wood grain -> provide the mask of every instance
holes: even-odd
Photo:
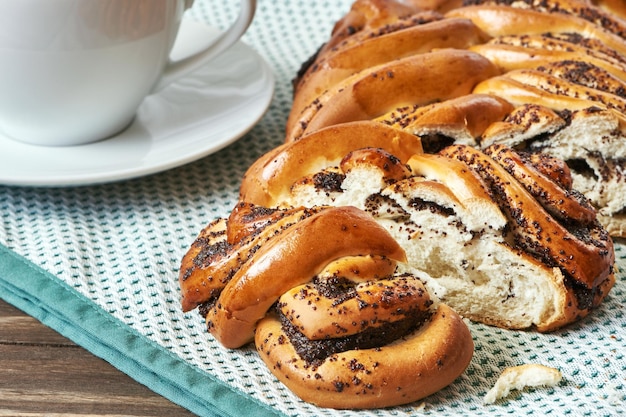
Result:
[[[19,310],[0,300],[0,416],[111,416],[192,416],[193,414],[163,398],[116,369],[105,361],[93,355]]]

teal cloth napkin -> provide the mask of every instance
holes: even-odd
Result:
[[[238,417],[246,415],[263,416],[281,415],[220,382],[215,378],[177,357],[167,350],[146,338],[112,316],[57,278],[4,247],[0,247],[0,293],[2,298],[113,365],[139,382],[176,403],[202,416],[227,416]]]
[[[352,1],[316,2],[281,0],[260,0],[257,14],[243,41],[264,57],[274,72],[277,86],[268,112],[248,134],[223,150],[190,164],[142,178],[102,185],[60,188],[0,187],[0,296],[167,398],[202,416],[407,416],[424,415],[453,416],[568,415],[611,416],[623,414],[626,407],[626,320],[623,309],[626,304],[626,247],[623,241],[617,244],[617,283],[604,304],[583,321],[549,334],[511,331],[469,323],[477,350],[467,371],[446,389],[415,404],[381,410],[344,411],[321,409],[301,401],[273,377],[251,346],[235,350],[224,349],[208,335],[203,320],[196,312],[181,313],[177,275],[181,258],[200,230],[213,219],[227,215],[235,204],[241,177],[253,161],[282,142],[291,100],[291,80],[300,66],[328,38],[333,25],[349,8]],[[483,405],[482,399],[505,367],[535,362],[560,368],[564,380],[556,387],[523,390],[493,405]],[[237,15],[237,3],[214,0],[197,0],[186,18],[224,29]]]

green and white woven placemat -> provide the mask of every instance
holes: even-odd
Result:
[[[235,203],[240,179],[248,166],[263,153],[282,142],[284,125],[291,103],[291,79],[302,63],[327,39],[333,25],[350,7],[351,1],[259,0],[257,16],[243,40],[268,60],[276,79],[276,92],[268,113],[249,134],[224,150],[189,165],[144,178],[106,185],[58,189],[44,188],[0,187],[0,296],[48,324],[159,393],[201,415],[215,416],[273,415],[296,416],[518,416],[527,415],[580,416],[614,416],[626,413],[626,316],[626,245],[617,243],[617,283],[605,303],[586,320],[551,334],[502,330],[478,324],[470,324],[477,349],[468,370],[449,387],[417,404],[382,410],[340,411],[316,408],[297,399],[273,377],[252,348],[230,351],[211,340],[198,313],[183,314],[180,309],[177,275],[181,257],[201,229],[214,218],[227,215]],[[528,389],[488,407],[481,400],[505,367],[527,363],[540,363],[561,369],[563,380],[557,387]],[[237,16],[237,2],[197,1],[187,17],[223,29]]]

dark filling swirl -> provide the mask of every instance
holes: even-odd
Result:
[[[280,309],[276,309],[284,332],[289,338],[299,356],[308,364],[312,366],[317,366],[330,356],[336,353],[344,352],[349,350],[379,348],[403,337],[411,333],[425,323],[430,317],[432,313],[428,311],[415,311],[403,319],[395,322],[389,322],[379,327],[367,329],[360,333],[350,336],[317,340],[310,340],[304,335],[281,313]]]

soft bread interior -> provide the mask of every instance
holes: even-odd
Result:
[[[506,232],[507,222],[500,211],[494,210],[494,202],[478,194],[473,199],[466,195],[461,197],[442,182],[418,176],[413,176],[390,184],[385,178],[385,171],[380,167],[362,164],[343,174],[340,187],[330,190],[319,186],[321,176],[340,177],[341,170],[337,167],[330,167],[315,174],[317,181],[308,176],[293,185],[290,197],[282,203],[287,206],[350,205],[367,211],[396,238],[406,252],[409,267],[419,269],[428,278],[426,284],[429,290],[464,316],[484,323],[510,328],[523,328],[536,327],[540,330],[550,330],[572,320],[574,314],[567,306],[576,304],[560,270],[546,265],[518,248]]]
[[[493,124],[483,134],[481,145],[485,147],[494,143],[502,143],[507,145],[544,153],[565,161],[569,166],[573,180],[572,187],[586,196],[598,210],[599,219],[612,236],[626,236],[625,212],[626,204],[626,128],[622,119],[612,110],[591,108],[564,114],[562,117],[546,108],[534,106],[523,106],[516,109],[505,121]],[[531,120],[544,120],[544,123],[526,123]]]

